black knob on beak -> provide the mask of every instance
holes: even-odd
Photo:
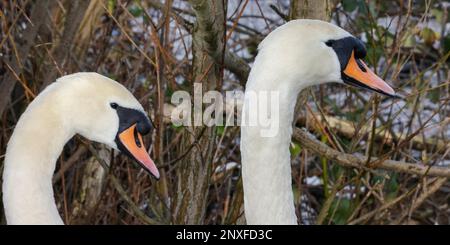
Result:
[[[153,128],[151,122],[146,118],[142,118],[142,120],[138,121],[137,124],[137,128],[138,132],[142,135],[145,135],[149,133]]]

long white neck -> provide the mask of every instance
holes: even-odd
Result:
[[[280,78],[266,65],[271,64],[264,61],[264,57],[258,57],[253,67],[247,84],[242,115],[245,125],[241,126],[241,141],[242,173],[244,193],[245,216],[248,224],[297,224],[293,196],[289,146],[291,141],[293,115],[297,96],[300,88],[290,89],[285,85],[290,84],[289,77]],[[263,95],[260,91],[279,92],[279,122],[276,134],[272,137],[264,137],[260,134],[265,128],[259,124],[255,126],[248,126],[248,122],[245,122],[245,117],[252,111],[256,111],[256,107],[250,103],[250,98],[256,94],[259,101]],[[271,112],[272,117],[276,116]]]
[[[3,179],[3,201],[8,224],[63,224],[57,209],[54,198],[52,186],[52,177],[55,169],[56,161],[66,142],[73,136],[73,132],[64,127],[64,122],[53,106],[51,100],[43,98],[37,98],[21,117],[8,144],[5,160]]]

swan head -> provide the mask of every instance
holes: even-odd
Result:
[[[93,141],[105,144],[112,148],[116,149],[135,160],[146,170],[159,180],[159,172],[149,155],[143,142],[142,136],[152,132],[153,126],[142,106],[132,94],[121,84],[111,79],[96,73],[88,73],[82,72],[69,75],[59,78],[56,83],[51,84],[57,89],[49,89],[56,92],[58,106],[58,110],[64,112],[60,115],[63,119],[65,127],[73,130],[72,134],[79,134]]]
[[[270,71],[256,71],[262,73],[266,72],[268,76],[282,76],[283,80],[291,83],[288,89],[300,90],[307,86],[324,83],[331,82],[345,83],[350,85],[364,88],[390,96],[396,96],[394,91],[391,87],[368,68],[363,59],[366,55],[366,50],[363,42],[341,28],[330,23],[317,20],[293,20],[281,26],[269,34],[260,44],[258,56],[264,57],[262,60],[257,58],[255,62],[267,62],[263,67],[271,67]],[[272,80],[277,78],[271,77]]]

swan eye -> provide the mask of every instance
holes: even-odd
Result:
[[[113,102],[114,103],[110,103],[111,108],[116,109],[118,106],[118,104]]]

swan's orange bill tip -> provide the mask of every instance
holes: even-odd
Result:
[[[141,134],[137,132],[136,125],[135,123],[134,125],[119,134],[119,139],[126,149],[131,156],[141,165],[153,175],[157,179],[161,178],[158,169],[146,150],[145,146],[144,146]]]
[[[343,72],[346,76],[350,78],[349,80],[355,80],[353,81],[344,81],[352,85],[364,87],[389,96],[394,97],[398,97],[393,89],[384,81],[379,77],[371,70],[368,67],[363,61],[359,59],[357,60],[354,55],[353,51],[344,71]]]

